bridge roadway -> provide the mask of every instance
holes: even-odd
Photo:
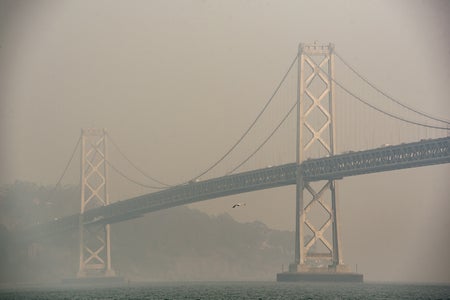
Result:
[[[430,165],[450,163],[450,137],[445,138],[425,140],[417,142],[379,148],[363,151],[353,152],[322,158],[305,160],[299,167],[294,163],[260,169],[177,186],[160,191],[136,197],[86,211],[83,215],[79,214],[64,217],[29,229],[22,233],[26,241],[38,239],[61,232],[78,228],[81,221],[86,226],[110,224],[136,218],[150,212],[177,206],[220,197],[295,184],[298,170],[306,182],[323,180],[340,179],[349,176]]]

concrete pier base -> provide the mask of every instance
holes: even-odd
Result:
[[[363,282],[363,274],[355,273],[351,272],[349,267],[343,264],[337,265],[330,265],[327,267],[317,267],[309,266],[305,264],[291,264],[289,267],[289,271],[280,273],[277,274],[277,281],[282,282],[301,282],[305,281],[312,282]]]

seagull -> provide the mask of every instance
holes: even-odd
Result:
[[[242,203],[237,203],[233,205],[232,208],[240,207],[241,206],[245,206],[245,203],[240,204]]]

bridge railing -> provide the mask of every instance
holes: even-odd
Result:
[[[38,225],[23,232],[23,240],[36,240],[54,234],[77,228],[82,221],[85,226],[94,226],[114,223],[138,217],[149,212],[200,201],[241,193],[288,185],[295,184],[297,179],[297,167],[296,162],[284,165],[265,168],[178,186],[161,191],[132,198],[89,210],[82,215],[78,214],[54,220],[48,223]],[[393,146],[389,146],[365,151],[349,153],[316,159],[306,160],[300,166],[304,181],[332,180],[355,175],[444,163],[450,163],[450,137],[444,138]]]
[[[440,139],[428,140],[412,143],[393,146],[388,146],[365,151],[354,152],[334,156],[326,158],[308,160],[302,163],[301,168],[305,181],[311,181],[337,179],[349,176],[379,172],[402,168],[406,168],[445,163],[450,163],[450,137]]]
[[[122,221],[131,218],[153,211],[185,204],[224,196],[291,184],[295,184],[296,172],[296,164],[293,163],[284,165],[266,168],[212,179],[198,182],[194,182],[153,193],[114,203],[107,206],[96,208],[85,212],[83,217],[85,224],[112,223]]]

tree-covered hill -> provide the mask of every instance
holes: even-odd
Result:
[[[111,225],[112,257],[113,268],[121,275],[132,280],[166,281],[171,280],[273,280],[276,274],[293,259],[293,232],[272,230],[262,223],[238,223],[227,214],[212,216],[184,206],[151,213],[141,218]],[[79,248],[77,231],[35,243],[32,247],[18,249],[13,247],[14,234],[15,230],[64,215],[76,213],[79,209],[79,188],[72,186],[53,188],[45,187],[30,183],[18,182],[12,185],[4,186],[0,190],[0,281],[5,282],[34,281],[54,281],[62,278],[75,276],[78,266]]]

